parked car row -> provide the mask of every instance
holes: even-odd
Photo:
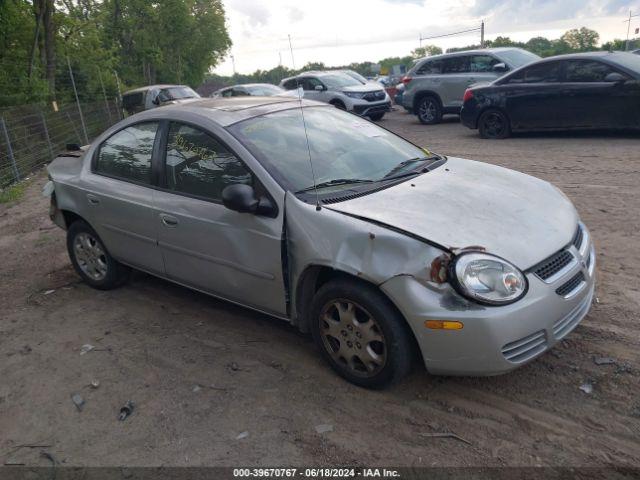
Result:
[[[416,115],[421,123],[429,125],[439,123],[445,113],[460,114],[462,123],[471,129],[478,129],[482,138],[504,138],[517,131],[572,129],[640,129],[640,56],[623,52],[598,52],[564,55],[544,59],[519,48],[496,48],[433,56],[418,61],[403,80],[405,87],[397,99],[405,109]]]

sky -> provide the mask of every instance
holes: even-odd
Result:
[[[328,66],[344,65],[352,62],[373,61],[392,56],[404,56],[419,45],[419,38],[477,28],[484,19],[486,39],[492,39],[500,35],[523,41],[535,36],[558,38],[567,30],[584,26],[599,31],[601,42],[626,37],[627,25],[624,21],[630,10],[640,14],[640,0],[395,0],[224,0],[228,26],[233,44],[230,54],[214,71],[226,76],[233,73],[233,62],[238,73],[251,73],[258,69],[269,69],[281,64],[298,68],[311,61],[322,61]],[[443,49],[479,43],[479,33],[473,33],[424,41],[425,44],[435,44]],[[640,28],[640,15],[631,21],[632,38],[635,28]],[[293,59],[289,45],[289,34],[293,48]]]

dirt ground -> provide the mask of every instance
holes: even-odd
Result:
[[[510,374],[489,378],[430,377],[420,365],[403,383],[383,392],[364,391],[341,380],[324,364],[310,339],[278,320],[216,300],[144,274],[136,274],[130,284],[111,292],[96,291],[80,283],[67,258],[64,232],[51,224],[47,215],[48,201],[39,194],[47,176],[42,172],[34,176],[21,202],[0,206],[0,462],[49,465],[39,450],[49,451],[63,465],[86,466],[320,465],[469,466],[640,466],[640,209],[640,135],[570,134],[525,135],[502,141],[483,141],[452,118],[437,126],[423,126],[405,112],[391,113],[381,124],[439,153],[481,160],[520,170],[553,182],[573,200],[590,229],[597,245],[598,284],[593,308],[581,325],[550,353]],[[117,418],[120,408],[128,399],[136,403],[133,415],[121,423]],[[469,442],[423,436],[435,432],[453,432]],[[81,412],[73,405],[71,397],[78,392],[86,402]],[[611,357],[616,363],[596,365],[597,357]],[[587,381],[594,386],[589,395],[578,388]],[[331,425],[333,430],[318,434],[318,425]],[[95,349],[81,356],[81,346],[91,344]],[[49,445],[41,448],[15,448],[24,444]],[[100,384],[96,390],[88,386],[95,378]]]

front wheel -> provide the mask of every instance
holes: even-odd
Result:
[[[329,282],[321,287],[314,297],[311,308],[311,328],[315,343],[320,349],[324,358],[338,374],[352,383],[367,388],[382,388],[401,379],[410,371],[413,347],[410,334],[404,320],[390,302],[376,289],[366,284],[346,279],[337,279]]]
[[[508,137],[511,133],[509,120],[505,113],[499,110],[488,110],[482,114],[478,122],[478,126],[480,137],[486,139],[503,139]]]
[[[70,258],[75,269],[85,283],[96,289],[106,290],[115,288],[125,283],[130,274],[130,268],[119,263],[110,255],[97,234],[86,222],[79,220],[71,224],[67,232],[67,247]]]
[[[382,119],[384,117],[385,113],[383,112],[381,113],[379,113],[373,114],[369,116],[370,120],[374,121],[378,121]]]

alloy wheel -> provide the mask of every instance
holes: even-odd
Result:
[[[108,269],[106,254],[100,242],[90,234],[85,232],[81,232],[74,238],[73,249],[75,258],[81,270],[90,278],[96,281],[101,281],[106,277]]]
[[[437,112],[437,106],[433,100],[429,99],[421,103],[419,110],[419,114],[423,121],[427,122],[431,122],[435,120]]]
[[[326,350],[336,362],[349,370],[352,374],[362,377],[371,377],[377,374],[385,366],[387,359],[387,346],[382,330],[374,318],[363,307],[352,301],[343,299],[337,299],[329,302],[324,306],[319,317],[320,331],[322,342]]]

